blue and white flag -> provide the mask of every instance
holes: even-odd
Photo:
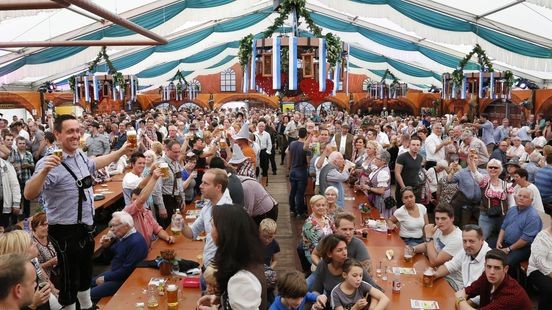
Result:
[[[326,90],[326,78],[327,74],[326,65],[326,40],[322,38],[319,38],[319,91],[321,92],[325,92]]]
[[[252,46],[251,61],[250,78],[250,84],[249,89],[251,90],[255,90],[256,88],[256,53],[257,55],[256,48],[256,41],[257,40],[253,39]]]
[[[460,99],[464,100],[465,98],[466,100],[466,78],[467,77],[463,76],[461,87],[461,92]]]
[[[349,94],[349,72],[350,68],[349,55],[350,48],[348,42],[346,45],[347,49],[346,62],[346,91],[347,97]]]
[[[478,92],[478,96],[479,98],[483,98],[483,72],[481,69],[479,72],[479,79]]]
[[[98,83],[96,75],[93,75],[92,79],[93,87],[93,96],[94,100],[99,100],[99,90]]]
[[[334,81],[334,85],[332,93],[333,96],[337,95],[336,94],[339,86],[340,80],[340,75],[341,77],[340,70],[340,63],[339,61],[336,63],[333,80]]]
[[[88,77],[86,74],[84,77],[83,75],[84,84],[84,88],[85,100],[86,102],[90,102],[89,86],[88,83]]]
[[[289,90],[297,90],[298,72],[297,67],[298,63],[297,56],[297,37],[290,37],[289,40],[289,81],[288,86]]]
[[[135,83],[135,79],[134,81],[135,77],[134,76],[130,76],[131,91],[131,95],[130,100],[135,100],[136,94]]]
[[[491,72],[490,82],[489,89],[489,98],[493,99],[497,98],[496,97],[494,93],[495,80],[494,76],[494,72]]]
[[[272,65],[273,89],[280,89],[281,87],[281,71],[280,67],[281,61],[281,38],[279,37],[275,37],[273,38],[272,61]]]
[[[249,85],[249,74],[248,67],[249,69],[249,64],[245,64],[244,68],[243,77],[243,91],[244,93],[248,93]]]

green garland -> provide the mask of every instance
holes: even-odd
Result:
[[[315,24],[308,11],[306,8],[306,0],[283,0],[280,4],[278,12],[279,14],[272,25],[263,33],[263,38],[269,38],[282,26],[294,7],[297,9],[298,18],[303,17],[307,24],[308,29],[312,32],[315,37],[320,38],[325,38],[327,46],[327,60],[333,68],[341,58],[341,43],[340,38],[331,33],[327,33],[326,35],[322,35],[322,29]],[[249,34],[241,40],[238,55],[239,60],[242,70],[248,62],[252,52],[252,46],[254,38],[252,34]],[[286,48],[282,48],[281,68],[285,72],[288,70],[286,65],[289,61],[287,53],[283,53]]]
[[[380,82],[380,83],[384,83],[388,75],[389,76],[392,78],[393,82],[389,85],[391,86],[396,86],[394,85],[399,84],[399,79],[388,69],[386,69],[386,70]]]
[[[247,64],[252,53],[252,46],[253,38],[254,38],[253,34],[250,34],[246,36],[240,41],[240,44],[238,54],[239,61],[242,68],[243,69],[244,69],[246,64]]]
[[[327,48],[326,54],[328,63],[333,67],[341,60],[341,43],[340,38],[331,33],[327,33],[325,36]]]
[[[103,46],[97,56],[96,59],[89,64],[88,71],[91,73],[101,60],[103,58],[108,68],[108,74],[112,74],[114,85],[119,85],[123,90],[125,86],[125,82],[123,74],[117,71],[117,70],[113,65],[106,52],[106,48],[107,47]],[[76,76],[71,76],[68,80],[71,90],[75,91]],[[84,77],[84,74],[79,75]]]
[[[473,55],[477,54],[478,58],[478,62],[482,70],[486,68],[489,73],[494,71],[492,63],[487,56],[485,50],[483,50],[479,44],[476,44],[472,51],[470,52],[461,60],[457,69],[453,71],[452,76],[452,81],[456,87],[461,87],[461,84],[464,77],[463,69],[467,64]]]
[[[508,87],[512,87],[512,86],[514,83],[514,77],[513,73],[509,70],[508,70],[504,72],[504,76],[503,78],[505,82]]]

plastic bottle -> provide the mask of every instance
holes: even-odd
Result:
[[[180,209],[176,209],[176,210],[172,217],[171,222],[171,230],[174,236],[180,235],[182,228],[183,219],[181,214],[180,213]]]
[[[27,218],[25,218],[23,222],[23,229],[24,231],[29,233],[30,231],[29,223],[29,219]]]

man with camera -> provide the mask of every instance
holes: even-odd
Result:
[[[59,302],[67,309],[76,309],[76,302],[78,298],[80,309],[88,309],[93,307],[90,297],[90,287],[92,272],[92,256],[94,248],[93,230],[94,203],[91,174],[96,170],[103,168],[126,153],[129,146],[126,142],[119,150],[90,160],[79,148],[81,133],[78,120],[73,115],[62,115],[54,120],[54,132],[58,145],[62,150],[61,158],[56,155],[49,155],[38,161],[34,174],[26,184],[24,191],[25,197],[30,200],[37,198],[41,193],[49,224],[49,235],[55,245],[60,268],[60,290]]]

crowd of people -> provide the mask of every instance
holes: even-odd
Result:
[[[78,309],[92,309],[100,298],[113,295],[146,256],[153,241],[173,244],[175,239],[167,231],[187,205],[196,201],[204,206],[193,224],[177,227],[187,239],[206,234],[201,263],[201,290],[205,294],[197,303],[199,309],[302,309],[307,302],[315,309],[386,309],[391,301],[373,280],[370,254],[363,242],[355,236],[355,215],[344,210],[347,186],[366,199],[399,234],[413,255],[425,255],[437,278],[443,276],[456,292],[458,308],[526,308],[531,304],[524,288],[518,284],[520,264],[528,260],[528,285],[537,289],[540,310],[552,303],[552,228],[543,226],[552,210],[552,124],[541,115],[531,116],[516,129],[505,119],[499,124],[484,114],[474,121],[449,115],[441,117],[350,114],[339,110],[322,110],[319,114],[244,108],[215,111],[197,109],[176,111],[154,110],[78,116],[48,114],[46,123],[34,120],[0,120],[0,166],[3,208],[0,217],[0,267],[0,282],[9,284],[0,291],[0,304],[8,309]],[[270,171],[289,177],[289,209],[303,225],[297,250],[303,269],[299,272],[291,266],[277,266],[279,246],[275,239],[279,202],[270,195]],[[108,233],[99,240],[103,258],[111,262],[109,270],[93,275],[94,230],[95,218],[93,185],[107,180],[120,174],[125,207],[111,215]],[[29,207],[35,199],[43,211],[35,212]],[[308,186],[314,187],[314,196],[305,196]],[[28,234],[16,228],[20,220]]]

